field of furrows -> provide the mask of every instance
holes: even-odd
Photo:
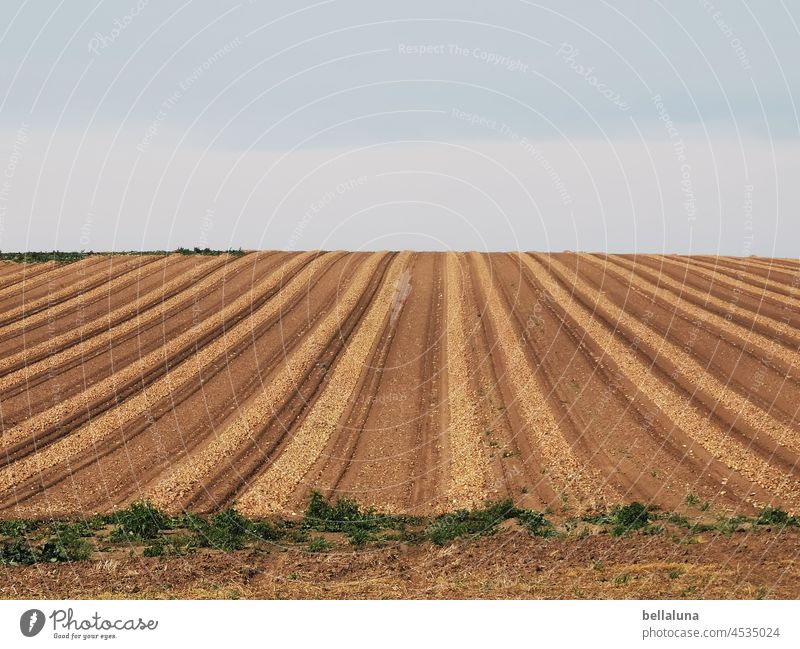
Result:
[[[800,264],[795,260],[701,256],[507,253],[330,252],[182,255],[92,256],[70,264],[0,262],[0,518],[31,518],[107,512],[145,498],[166,511],[212,513],[233,504],[249,517],[302,512],[312,490],[330,499],[340,496],[392,513],[433,514],[508,498],[525,508],[574,513],[637,500],[670,511],[701,501],[712,511],[751,514],[769,505],[800,514]]]

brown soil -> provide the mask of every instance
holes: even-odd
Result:
[[[212,512],[238,501],[254,512],[298,512],[312,489],[396,512],[427,513],[508,497],[529,508],[579,511],[597,504],[638,500],[678,510],[690,494],[710,503],[711,511],[752,512],[769,503],[800,512],[800,354],[800,288],[795,285],[797,265],[785,260],[582,255],[330,253],[270,253],[218,258],[179,257],[91,258],[68,266],[0,264],[0,517],[43,516],[109,511],[144,495],[166,508]]]
[[[681,544],[663,536],[614,538],[604,534],[552,540],[535,539],[522,530],[510,528],[493,536],[459,542],[447,547],[398,545],[359,551],[338,547],[324,554],[312,554],[296,548],[228,553],[213,552],[168,559],[129,557],[126,552],[97,555],[93,561],[67,564],[43,564],[16,568],[0,567],[0,597],[61,599],[136,598],[224,599],[232,598],[279,599],[516,599],[797,599],[800,570],[797,530],[701,535],[694,544]]]

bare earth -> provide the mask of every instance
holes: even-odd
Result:
[[[430,545],[398,545],[370,550],[341,549],[318,555],[296,548],[226,553],[215,551],[171,559],[129,557],[124,550],[95,561],[0,569],[0,598],[95,599],[107,598],[254,599],[371,599],[386,598],[409,599],[516,599],[796,599],[800,576],[799,533],[796,529],[754,531],[726,536],[709,533],[700,535],[693,544],[678,544],[664,535],[612,537],[607,534],[547,540],[532,537],[520,529],[508,528],[495,535],[441,547]]]
[[[637,500],[675,511],[693,494],[715,512],[753,514],[766,505],[800,512],[800,263],[790,260],[574,254],[267,252],[234,257],[93,257],[67,266],[3,264],[0,276],[0,518],[66,516],[106,512],[144,497],[170,511],[214,512],[233,503],[250,516],[301,512],[311,489],[394,512],[430,514],[509,497],[522,507],[583,509]]]

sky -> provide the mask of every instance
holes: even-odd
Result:
[[[192,247],[263,249],[575,250],[796,257],[800,254],[800,66],[800,6],[796,3],[693,0],[663,1],[408,1],[284,0],[229,2],[130,0],[88,2],[6,0],[0,34],[0,250],[138,250]]]

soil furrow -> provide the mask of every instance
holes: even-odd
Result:
[[[66,358],[61,354],[75,345],[86,345],[87,352],[116,340],[124,340],[123,332],[131,328],[145,328],[157,320],[171,316],[174,312],[191,306],[191,302],[199,298],[198,289],[210,290],[238,267],[252,262],[244,257],[233,260],[221,257],[204,260],[199,264],[192,263],[187,270],[180,266],[180,273],[173,278],[159,284],[112,310],[107,310],[94,319],[51,336],[32,346],[25,345],[24,349],[0,359],[0,383],[4,388],[14,384],[13,373],[27,368],[23,376],[31,377],[40,368],[48,365],[36,365],[42,360],[57,356],[61,359]],[[191,288],[191,296],[187,297],[186,292]],[[26,329],[25,336],[27,343],[28,333]]]
[[[516,256],[516,272],[536,294],[527,301],[541,304],[540,308],[519,318],[520,334],[538,354],[542,361],[535,361],[547,380],[551,397],[558,396],[565,411],[560,424],[571,424],[579,440],[584,462],[596,467],[607,483],[614,486],[622,501],[636,499],[666,507],[681,506],[688,493],[702,494],[710,499],[718,493],[718,486],[703,477],[713,459],[706,453],[700,459],[695,457],[695,444],[635,388],[633,384],[605,353],[604,347],[583,327],[584,323],[575,318],[568,304],[551,297],[559,287],[550,276],[534,272],[535,268],[527,257]],[[506,274],[498,278],[503,291],[515,281]]]
[[[322,452],[331,436],[335,434],[341,414],[348,404],[359,381],[363,368],[373,349],[376,335],[389,317],[397,280],[406,267],[411,253],[400,253],[392,262],[384,281],[357,328],[346,350],[333,368],[329,382],[301,423],[293,432],[291,439],[281,453],[241,496],[240,504],[242,511],[255,515],[262,515],[282,510],[288,499]]]
[[[757,276],[758,279],[754,279],[756,285],[764,280],[768,280],[776,282],[779,286],[790,287],[796,284],[799,269],[776,264],[767,263],[752,259],[742,260],[727,257],[723,259],[724,265],[734,271],[737,276],[740,271],[752,275]]]
[[[747,285],[749,290],[756,295],[765,294],[776,300],[787,298],[796,309],[800,303],[797,297],[797,293],[792,287],[797,285],[799,277],[787,274],[782,282],[763,276],[751,265],[740,265],[733,262],[729,262],[723,258],[712,262],[690,258],[688,264],[693,271],[697,268]],[[679,263],[683,260],[672,258],[670,260]]]
[[[110,511],[145,497],[168,511],[216,512],[234,504],[247,515],[296,514],[306,507],[310,489],[392,513],[430,515],[511,497],[516,505],[570,516],[634,499],[680,513],[699,511],[754,514],[766,504],[800,512],[800,261],[706,256],[477,253],[287,253],[275,251],[232,257],[162,255],[92,256],[72,264],[0,264],[0,518],[70,516]]]
[[[712,305],[722,310],[731,308],[730,304],[695,291],[666,276],[641,275],[637,272],[640,268],[623,258],[598,258],[592,255],[581,255],[581,258],[627,285],[631,285],[664,306],[669,306],[685,314],[686,319],[693,318],[694,322],[700,322],[711,331],[734,346],[762,361],[768,360],[769,367],[774,367],[785,377],[792,372],[792,367],[800,367],[800,353],[792,348],[788,342],[782,344],[778,339],[761,333],[713,310],[701,307],[683,295],[687,293],[706,300],[708,305]],[[601,264],[601,260],[610,260],[613,264]],[[623,274],[622,269],[629,272]]]
[[[746,268],[750,268],[758,275],[789,285],[794,285],[800,268],[774,262],[759,260],[750,258],[746,262],[742,262],[742,267]]]
[[[409,511],[428,511],[435,506],[439,485],[444,483],[445,465],[442,452],[444,431],[440,424],[444,415],[446,391],[442,381],[446,373],[444,358],[444,319],[446,315],[444,307],[444,263],[441,255],[434,253],[431,274],[417,274],[416,282],[424,288],[429,282],[431,286],[428,314],[425,324],[425,352],[422,356],[422,387],[417,405],[418,418],[413,440],[415,452],[410,473],[411,486],[409,504]]]
[[[716,308],[721,317],[742,326],[784,346],[787,351],[796,352],[800,346],[800,335],[794,334],[797,330],[790,320],[779,314],[777,310],[772,309],[770,314],[765,314],[767,307],[763,303],[755,304],[741,293],[726,294],[722,298],[712,294],[712,287],[697,288],[694,282],[689,283],[689,274],[678,279],[658,268],[652,268],[650,264],[656,263],[651,260],[644,266],[641,260],[633,262],[621,256],[607,256],[608,260],[643,277],[652,283],[665,287],[686,300],[705,309]]]
[[[63,460],[65,456],[72,457],[88,444],[95,444],[101,439],[113,433],[121,413],[136,413],[152,400],[168,395],[175,386],[176,379],[190,377],[201,363],[200,358],[211,360],[224,352],[229,333],[235,330],[245,336],[249,325],[247,317],[270,299],[281,286],[281,280],[306,264],[317,253],[304,253],[294,257],[284,266],[275,271],[268,280],[237,299],[207,320],[199,323],[164,346],[80,394],[32,418],[21,425],[3,432],[4,451],[8,452],[12,444],[47,433],[53,427],[62,427],[66,423],[81,421],[81,429],[55,442],[45,449],[0,471],[0,486],[13,484]],[[101,408],[102,416],[94,416],[93,411]],[[196,363],[186,363],[186,359],[195,359]]]
[[[646,266],[660,275],[666,275],[690,288],[700,292],[706,299],[716,298],[729,304],[727,312],[743,310],[754,320],[756,329],[763,330],[769,335],[773,335],[779,324],[785,323],[790,325],[791,335],[787,335],[795,349],[799,346],[800,336],[794,334],[800,327],[800,315],[797,306],[793,306],[788,298],[757,291],[743,282],[684,263],[675,262],[663,257],[656,257],[649,255],[640,255],[631,260],[639,266]]]
[[[190,257],[176,255],[160,258],[144,272],[139,274],[127,284],[113,290],[106,290],[102,296],[93,300],[71,300],[61,308],[57,307],[36,315],[19,326],[0,329],[0,360],[9,356],[13,356],[47,343],[72,330],[80,329],[94,322],[102,322],[103,318],[108,318],[109,313],[123,305],[128,305],[137,300],[139,296],[151,291],[163,284],[165,280],[177,275],[180,269],[187,268],[195,263]]]
[[[635,318],[627,314],[587,284],[573,275],[570,269],[551,257],[545,260],[535,257],[539,265],[538,271],[545,267],[573,291],[573,295],[598,316],[612,323],[612,329],[627,338],[636,340],[638,349],[648,355],[675,384],[682,378],[695,387],[690,397],[697,398],[702,392],[711,395],[712,403],[718,404],[734,414],[734,422],[740,420],[766,439],[751,438],[748,443],[732,433],[737,431],[719,426],[712,418],[699,414],[685,398],[676,399],[674,393],[646,366],[631,365],[632,375],[642,391],[680,427],[698,441],[718,459],[782,501],[791,504],[792,510],[800,504],[800,490],[794,466],[776,467],[771,464],[775,451],[769,452],[765,448],[776,449],[777,444],[769,441],[769,433],[782,428],[779,424],[774,426],[768,415],[745,401],[722,385],[687,353],[660,337]],[[623,356],[614,359],[623,367],[622,361],[633,359]],[[717,409],[711,405],[711,413]]]
[[[531,450],[529,436],[520,433],[524,428],[509,388],[506,384],[503,367],[496,352],[497,340],[493,333],[492,324],[486,316],[486,302],[483,296],[481,282],[475,268],[474,254],[461,256],[465,319],[464,326],[467,336],[467,353],[471,358],[471,387],[477,398],[478,428],[481,432],[480,443],[490,470],[487,482],[487,496],[494,500],[508,498],[538,508],[555,501],[555,492]]]
[[[208,474],[197,489],[171,505],[198,511],[214,511],[234,500],[238,492],[263,471],[267,460],[285,440],[293,426],[312,407],[327,378],[328,368],[332,366],[347,343],[365,305],[370,302],[381,281],[390,260],[388,255],[381,260],[353,309],[344,315],[337,330],[331,334],[324,348],[298,379],[294,389],[272,402],[274,417],[248,440]],[[236,410],[245,407],[260,394],[282,364],[304,341],[307,334],[332,311],[342,308],[339,302],[340,295],[352,282],[359,268],[366,263],[370,253],[345,253],[321,276],[309,281],[308,290],[303,300],[309,308],[305,317],[293,312],[294,304],[287,310],[283,309],[279,324],[268,340],[259,341],[259,348],[269,347],[269,353],[258,352],[258,365],[264,368],[250,389],[234,391],[243,397],[235,409],[228,409],[215,428],[224,431],[237,415]],[[201,454],[216,438],[215,431],[193,447],[186,449],[186,455]],[[162,479],[161,475],[149,480],[156,488]],[[174,469],[172,461],[167,469]]]
[[[358,429],[357,445],[336,486],[336,491],[367,501],[359,494],[369,494],[372,503],[396,511],[434,511],[437,506],[437,497],[446,472],[441,451],[445,433],[439,426],[444,396],[440,383],[440,375],[444,371],[442,329],[444,305],[442,262],[438,254],[418,253],[411,271],[398,284],[392,313],[397,325],[386,361],[381,368],[379,390],[361,389],[358,400],[369,406],[367,417]]]
[[[592,506],[604,500],[614,500],[615,496],[598,476],[592,468],[581,463],[575,456],[572,444],[565,438],[534,370],[531,366],[523,349],[523,342],[511,322],[513,317],[494,287],[492,276],[483,257],[476,257],[478,276],[486,297],[486,316],[490,319],[497,334],[498,347],[509,375],[513,376],[514,402],[518,404],[524,418],[528,435],[532,437],[535,450],[553,485],[561,499],[572,498],[583,506]]]
[[[6,295],[5,291],[15,285],[23,281],[30,281],[60,266],[53,261],[48,262],[34,263],[3,262],[0,278],[0,295]]]
[[[2,331],[1,342],[13,338],[22,339],[23,344],[27,346],[28,332],[47,326],[48,333],[55,335],[63,318],[71,314],[80,314],[94,305],[109,301],[109,296],[131,287],[136,287],[141,277],[152,277],[157,266],[169,266],[177,261],[178,257],[138,257],[126,264],[124,268],[111,268],[106,272],[96,274],[90,277],[82,276],[79,282],[53,294],[64,297],[49,301],[50,296],[39,306],[29,311],[28,304],[21,305],[17,310],[26,312],[16,317],[5,319],[0,324]]]
[[[445,253],[445,360],[447,371],[447,434],[449,460],[448,465],[448,482],[444,490],[447,509],[465,508],[480,504],[488,494],[490,467],[486,452],[482,445],[483,431],[478,413],[478,403],[472,370],[473,362],[469,341],[468,323],[473,321],[468,317],[464,277],[465,268],[459,253]]]
[[[480,445],[487,460],[489,475],[487,481],[487,498],[494,500],[513,498],[523,490],[523,480],[524,472],[518,458],[520,450],[515,438],[493,367],[489,343],[485,338],[486,320],[481,311],[477,276],[474,272],[473,263],[469,254],[461,256],[464,309],[467,319],[463,324],[467,333],[468,355],[472,358],[471,369],[472,388],[477,398],[478,428],[481,432]]]
[[[251,449],[251,445],[286,406],[285,401],[295,395],[301,397],[301,407],[307,405],[306,400],[314,396],[301,393],[301,387],[315,366],[321,370],[317,388],[327,373],[327,367],[319,368],[320,359],[342,331],[342,326],[350,317],[351,311],[361,304],[365,292],[385,258],[377,254],[369,256],[358,269],[334,308],[305,333],[301,344],[293,350],[264,382],[259,392],[244,404],[209,442],[184,458],[148,490],[149,497],[162,506],[170,507],[183,502],[201,489],[206,489],[205,485],[226,469],[241,448]],[[271,454],[259,444],[256,448],[259,464]],[[287,432],[288,422],[281,422],[282,434]],[[237,481],[241,474],[237,464]],[[293,413],[293,418],[299,417],[299,413]],[[278,441],[273,441],[272,446],[277,446]]]
[[[140,337],[135,320],[128,323],[127,343],[118,345],[113,337],[109,338],[102,354],[90,359],[80,358],[80,349],[68,350],[75,366],[64,375],[54,372],[53,378],[19,395],[3,401],[4,429],[0,444],[5,456],[0,464],[8,464],[44,447],[69,433],[145,388],[193,353],[215,338],[223,329],[246,317],[251,306],[246,303],[246,297],[239,299],[239,311],[228,311],[227,320],[214,327],[213,322],[225,309],[225,288],[229,285],[223,281],[219,298],[205,290],[202,282],[192,286],[193,300],[192,308],[177,312],[174,330],[167,327],[165,321],[155,321],[149,335]],[[234,295],[252,294],[252,281],[245,271],[258,257],[252,256],[249,262],[236,265],[236,272],[240,274]],[[263,295],[257,299],[266,300],[270,295]]]
[[[747,261],[752,261],[758,264],[769,266],[772,266],[785,269],[793,273],[800,271],[800,262],[796,259],[770,258],[750,257]]]
[[[378,393],[389,394],[386,378],[387,360],[391,353],[408,341],[399,339],[399,325],[407,319],[403,315],[409,312],[405,302],[406,294],[417,259],[416,253],[396,281],[390,314],[384,321],[384,328],[376,334],[374,346],[365,364],[351,400],[342,413],[335,434],[331,436],[324,450],[287,502],[287,509],[302,509],[307,499],[308,489],[313,489],[331,498],[338,496],[354,497],[357,501],[367,506],[377,506],[388,511],[401,511],[390,504],[387,493],[394,486],[387,475],[372,483],[363,491],[342,490],[341,483],[345,474],[358,473],[365,461],[356,457],[356,450],[366,442],[369,434],[368,419],[380,409],[371,397]],[[407,473],[401,471],[405,460],[401,457],[393,457],[383,467],[392,473],[399,472],[399,482],[401,486],[407,479]],[[405,354],[410,351],[404,346]]]
[[[108,264],[110,258],[100,256],[96,257],[90,257],[74,263],[65,264],[47,263],[43,271],[38,273],[37,264],[29,265],[15,281],[0,289],[0,312],[4,307],[6,302],[13,298],[17,305],[27,299],[39,299],[42,294],[46,294],[55,286],[68,286],[72,284],[70,276],[83,274],[88,269],[92,270],[104,262]],[[29,280],[36,280],[29,284]]]
[[[0,379],[3,398],[4,424],[7,429],[89,388],[160,348],[192,327],[217,313],[234,298],[247,292],[254,283],[273,271],[280,261],[277,257],[258,258],[252,255],[248,262],[229,266],[219,282],[204,281],[193,284],[187,295],[178,296],[170,309],[157,309],[147,314],[144,322],[134,317],[121,325],[73,346],[42,361]]]
[[[328,498],[338,495],[352,498],[367,506],[384,506],[395,512],[399,503],[406,504],[405,493],[409,478],[413,449],[406,446],[414,440],[413,428],[417,419],[426,417],[424,411],[410,410],[409,404],[418,402],[415,392],[422,381],[420,369],[424,355],[416,347],[429,337],[419,337],[420,316],[431,315],[417,312],[430,306],[433,283],[427,286],[425,294],[414,290],[413,277],[423,263],[430,273],[432,258],[416,252],[397,283],[391,315],[384,330],[377,339],[376,347],[357,389],[357,395],[341,418],[338,431],[322,455],[321,466],[311,470],[318,475],[314,483],[315,488]]]
[[[228,344],[216,359],[206,360],[194,375],[171,389],[167,395],[149,405],[146,411],[119,424],[119,433],[97,443],[81,455],[56,467],[44,476],[32,480],[29,493],[25,483],[18,484],[16,508],[24,498],[26,514],[42,506],[41,500],[46,496],[46,505],[54,501],[65,510],[106,510],[141,495],[147,485],[175,466],[176,461],[213,436],[217,427],[234,414],[241,404],[260,389],[267,374],[302,341],[304,333],[320,313],[335,306],[337,273],[350,268],[349,255],[331,252],[294,282],[289,282],[264,310],[253,315],[247,335],[235,335],[234,329],[229,332]],[[288,253],[278,253],[278,260],[288,257]],[[307,309],[313,304],[314,313]]]
[[[377,269],[372,274],[354,305],[339,322],[335,331],[329,329],[323,332],[328,335],[327,343],[318,350],[313,364],[304,363],[302,376],[296,377],[295,389],[272,402],[273,415],[265,425],[254,433],[253,437],[231,455],[226,463],[206,480],[202,489],[185,501],[187,507],[204,511],[213,511],[223,504],[230,503],[268,468],[272,458],[280,454],[285,446],[291,443],[292,431],[301,425],[304,418],[314,408],[316,401],[323,392],[331,374],[332,369],[346,350],[364,312],[373,300],[390,266],[394,254],[387,254],[381,258]],[[290,508],[296,503],[301,511],[306,506],[308,491],[303,483],[294,490],[297,495],[294,501],[287,501],[285,508]],[[372,253],[364,253],[368,260]],[[335,302],[332,308],[340,308]],[[323,460],[319,459],[315,464],[321,464]],[[347,291],[347,283],[342,288]]]
[[[83,303],[83,301],[101,298],[108,292],[107,285],[123,285],[130,282],[147,266],[163,258],[154,256],[142,256],[115,263],[109,262],[110,268],[82,276],[80,285],[71,284],[60,290],[49,293],[31,303],[25,302],[19,306],[2,312],[0,323],[6,335],[29,326],[46,321],[55,307],[66,308],[70,305]]]
[[[522,255],[522,261],[541,286],[552,296],[550,303],[559,306],[565,321],[571,320],[582,331],[581,346],[589,352],[605,376],[604,380],[611,395],[619,393],[640,416],[640,432],[654,439],[657,449],[641,449],[642,443],[634,438],[622,443],[639,447],[639,459],[642,471],[649,470],[652,477],[664,484],[664,488],[653,501],[662,506],[679,506],[687,493],[701,494],[710,502],[730,508],[740,506],[753,490],[754,485],[714,457],[681,426],[690,424],[699,425],[699,419],[691,412],[687,412],[688,419],[676,419],[676,414],[694,407],[687,405],[692,395],[690,391],[681,397],[675,394],[669,402],[657,397],[674,379],[663,372],[642,350],[647,345],[637,336],[628,337],[617,321],[594,302],[574,290],[570,281],[557,273],[549,273],[545,267],[547,262]],[[616,441],[616,433],[613,416],[605,426]],[[608,400],[601,400],[597,413],[606,411]],[[760,490],[759,496],[769,497],[768,491]],[[642,314],[642,319],[646,321],[649,314]],[[718,424],[727,431],[724,422]]]
[[[479,366],[479,387],[481,399],[486,401],[482,409],[484,434],[494,456],[495,465],[499,465],[503,483],[509,491],[507,495],[524,506],[538,510],[560,502],[557,491],[532,442],[532,436],[525,433],[526,425],[512,386],[516,378],[510,374],[504,363],[498,341],[498,334],[491,319],[487,315],[487,292],[493,290],[493,286],[486,286],[480,279],[477,267],[476,255],[467,255],[471,293],[471,303],[475,305],[475,323],[473,341],[478,350]],[[493,273],[501,256],[493,254],[489,256]],[[519,297],[518,291],[511,302]]]
[[[508,287],[521,280],[523,298],[532,290],[533,294],[527,301],[541,306],[537,311],[527,311],[525,298],[517,304],[508,299],[508,309],[517,316],[520,339],[526,340],[534,355],[531,360],[542,376],[554,410],[564,411],[558,424],[570,431],[574,452],[579,453],[584,463],[594,467],[622,501],[636,499],[673,505],[683,502],[691,477],[680,465],[686,453],[670,436],[671,422],[653,416],[646,404],[633,399],[621,374],[600,361],[603,351],[561,304],[549,298],[540,280],[532,273],[528,264],[517,256],[510,256],[499,265],[501,272],[510,260],[515,263],[515,276],[504,272],[498,283],[501,291],[508,293]],[[677,465],[678,469],[666,474],[660,471],[661,467]]]
[[[597,291],[602,293],[618,307],[640,319],[646,313],[648,326],[660,335],[680,348],[691,351],[698,361],[721,382],[786,426],[792,427],[800,395],[800,387],[794,379],[787,380],[786,376],[791,373],[791,366],[785,364],[782,373],[762,362],[762,356],[746,352],[739,335],[748,335],[747,330],[731,333],[732,324],[720,317],[721,332],[708,324],[712,314],[709,310],[697,309],[689,316],[680,308],[692,309],[692,305],[682,304],[680,298],[670,302],[654,298],[653,294],[631,286],[631,282],[641,281],[634,276],[627,281],[612,269],[598,265],[589,256],[558,255],[565,263],[577,268],[579,275]],[[784,441],[799,451],[800,445],[789,436]],[[770,358],[769,352],[764,352],[763,357]]]

